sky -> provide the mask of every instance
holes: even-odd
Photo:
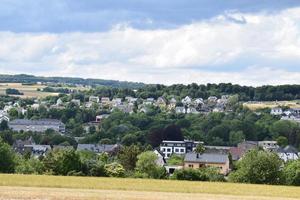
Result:
[[[178,0],[38,0],[0,0],[0,74],[18,74],[22,73],[46,76],[56,76],[94,78],[151,83],[173,84],[178,83],[231,83],[256,86],[270,84],[274,85],[285,84],[300,84],[300,0],[294,0]]]

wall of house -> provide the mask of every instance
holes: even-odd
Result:
[[[193,162],[185,162],[184,164],[184,168],[189,168],[198,169],[202,167],[214,167],[219,169],[221,174],[227,175],[229,172],[229,161],[225,162],[227,163],[209,163]]]

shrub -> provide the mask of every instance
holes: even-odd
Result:
[[[109,177],[124,177],[125,173],[125,170],[121,164],[114,162],[110,164],[107,164],[104,166],[105,172]]]
[[[287,163],[283,170],[283,183],[288,184],[286,185],[291,185],[300,186],[300,160],[294,160],[296,161],[291,161]]]

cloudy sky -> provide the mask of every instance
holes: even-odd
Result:
[[[300,0],[294,0],[178,0],[30,0],[0,0],[0,73],[11,74],[18,74],[22,73],[49,76],[71,76],[89,78],[96,78],[168,84],[179,83],[211,83],[230,82],[244,85],[285,84],[300,84]]]

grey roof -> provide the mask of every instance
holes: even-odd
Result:
[[[285,153],[296,153],[297,155],[298,151],[295,147],[294,147],[290,145],[286,146],[284,149]]]
[[[99,153],[106,152],[111,152],[116,148],[119,146],[117,144],[113,145],[103,144],[78,144],[77,149],[78,150],[82,150],[91,151]]]
[[[42,119],[36,120],[20,119],[15,119],[17,120],[10,121],[9,124],[12,125],[64,125],[60,120],[52,119]]]
[[[185,156],[184,161],[187,162],[191,162],[208,163],[226,163],[228,160],[228,155],[222,154],[212,154],[208,153],[198,154],[198,158],[197,155],[197,153],[187,153]]]

